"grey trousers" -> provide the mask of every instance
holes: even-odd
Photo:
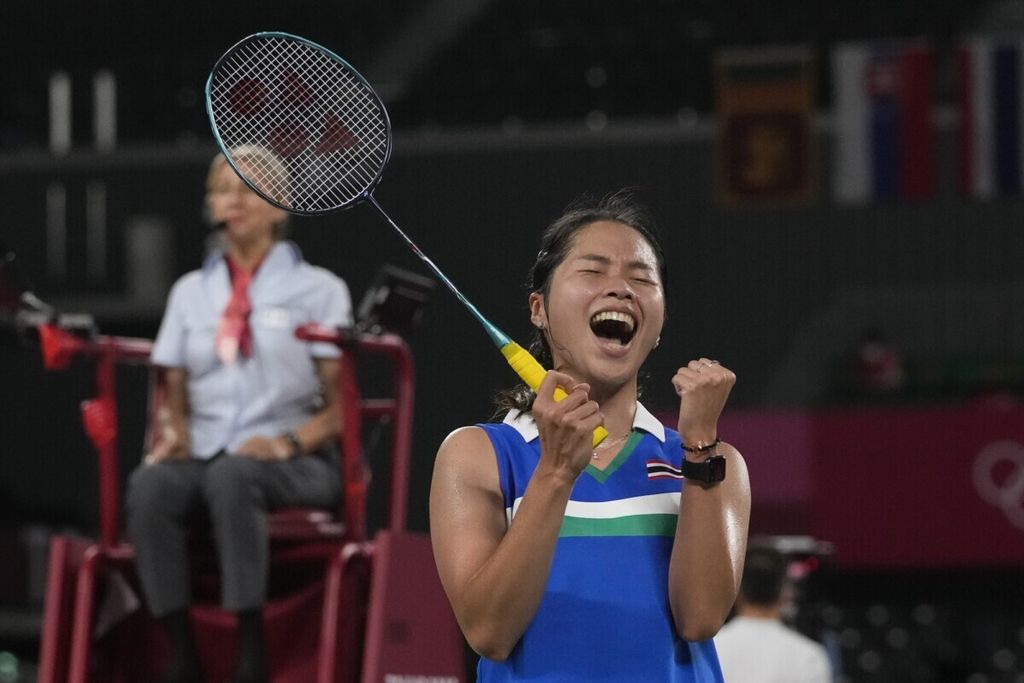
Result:
[[[304,455],[284,461],[269,462],[224,453],[208,461],[193,459],[138,466],[130,477],[126,502],[127,530],[136,550],[136,563],[149,609],[154,616],[160,617],[188,606],[191,599],[188,550],[188,528],[202,517],[204,507],[212,524],[221,575],[222,607],[233,612],[259,608],[266,599],[269,558],[266,514],[274,509],[293,506],[334,508],[342,496],[338,468],[331,455]]]

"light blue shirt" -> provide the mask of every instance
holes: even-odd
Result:
[[[305,262],[294,242],[276,242],[260,266],[249,287],[253,356],[240,356],[233,364],[223,364],[215,350],[215,334],[232,292],[229,270],[221,250],[211,254],[201,269],[184,274],[173,286],[150,360],[157,366],[186,369],[193,456],[205,460],[223,450],[232,451],[253,436],[273,437],[299,426],[321,407],[321,388],[314,358],[339,358],[340,350],[331,343],[308,343],[293,336],[296,326],[313,322],[329,327],[352,326],[351,300],[347,285],[333,273]]]

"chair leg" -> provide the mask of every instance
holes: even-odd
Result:
[[[326,575],[324,601],[322,616],[320,643],[317,671],[317,683],[337,683],[337,663],[338,619],[341,612],[341,588],[345,548],[331,559]]]
[[[341,619],[346,617],[351,618],[358,615],[345,603],[344,594],[347,574],[356,558],[364,559],[368,557],[367,544],[348,543],[330,561],[326,574],[317,670],[317,683],[337,683],[339,675],[339,654],[349,658],[362,656],[361,652],[343,652]],[[347,616],[343,612],[343,607],[349,610]],[[356,672],[362,668],[357,665]],[[351,630],[353,624],[346,627]],[[350,664],[347,669],[354,669]]]
[[[97,545],[87,550],[78,574],[71,637],[71,652],[68,679],[69,683],[87,683],[89,676],[90,653],[92,644],[92,629],[96,599],[96,578],[103,559],[103,553]]]
[[[50,543],[43,623],[43,629],[40,648],[38,683],[60,683],[65,680],[67,674],[70,626],[76,574],[72,561],[72,554],[76,549],[72,547],[72,540],[63,536],[54,536]]]

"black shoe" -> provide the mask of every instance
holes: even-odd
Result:
[[[159,683],[204,683],[205,679],[200,664],[197,660],[172,660],[171,664],[159,679]]]
[[[228,681],[225,683],[270,683],[269,676],[264,672],[258,672],[250,675],[237,673]]]

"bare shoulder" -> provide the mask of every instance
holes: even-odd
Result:
[[[472,461],[480,459],[484,455],[494,455],[494,448],[484,429],[478,426],[465,426],[452,431],[443,441],[438,449],[437,460],[448,462],[460,462],[464,460]]]
[[[488,447],[493,453],[493,448],[490,444],[490,439],[488,438],[484,429],[475,425],[460,427],[449,433],[440,446],[439,453],[450,450],[463,450],[467,448],[473,448]]]
[[[455,542],[459,539],[473,538],[483,532],[489,543],[496,542],[504,531],[504,505],[499,473],[493,445],[483,428],[472,426],[454,430],[442,443],[436,456],[430,491],[430,512],[432,536],[438,548],[445,548],[447,541]]]
[[[434,481],[435,485],[447,480],[452,483],[468,484],[488,488],[497,487],[498,481],[497,466],[493,444],[483,429],[477,426],[467,426],[456,429],[447,436],[439,447],[434,465]]]

